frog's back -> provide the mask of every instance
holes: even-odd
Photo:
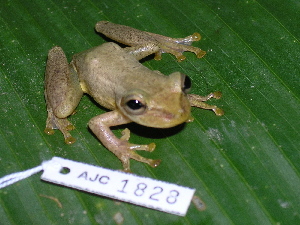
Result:
[[[116,109],[116,103],[115,98],[118,96],[123,95],[133,89],[141,89],[146,92],[150,93],[159,93],[163,87],[162,83],[168,78],[159,72],[151,70],[139,63],[139,61],[134,58],[134,56],[128,53],[115,43],[110,42],[78,54],[73,57],[72,63],[75,67],[78,74],[81,86],[84,92],[90,95],[101,105],[109,109]]]

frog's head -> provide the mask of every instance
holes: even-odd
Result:
[[[123,96],[117,103],[120,110],[124,115],[134,122],[148,127],[165,128],[172,127],[187,121],[190,119],[191,106],[187,97],[187,93],[191,86],[191,81],[189,77],[176,71],[169,76],[168,76],[163,84],[157,85],[162,87],[155,88],[150,91],[149,90],[135,89],[131,90]]]

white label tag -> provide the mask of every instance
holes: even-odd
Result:
[[[107,169],[82,163],[69,160],[57,157],[53,157],[51,161],[60,165],[61,166],[48,166],[45,168],[41,178],[46,181],[100,195],[146,207],[182,216],[185,216],[189,206],[195,190],[190,188],[144,177],[140,177],[136,175]],[[67,173],[61,172],[61,167],[65,168],[69,172]]]

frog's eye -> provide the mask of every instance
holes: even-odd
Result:
[[[146,109],[146,105],[143,101],[143,99],[139,96],[130,95],[122,99],[122,103],[121,103],[124,109],[130,114],[139,115],[143,113]]]
[[[138,100],[129,100],[126,104],[130,109],[134,110],[138,110],[144,107],[144,105]]]
[[[146,107],[142,102],[136,99],[131,99],[126,102],[125,110],[130,113],[132,114],[139,115],[143,113],[145,111]]]
[[[188,93],[191,87],[191,79],[187,76],[183,74],[182,75],[182,90],[184,93]]]

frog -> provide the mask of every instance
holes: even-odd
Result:
[[[89,119],[88,126],[93,133],[107,149],[117,156],[122,163],[124,172],[130,172],[130,158],[145,163],[154,168],[161,163],[160,159],[147,159],[136,152],[140,150],[151,152],[156,148],[155,142],[145,145],[129,143],[130,131],[127,127],[121,133],[120,139],[112,131],[113,127],[133,122],[143,126],[155,128],[170,128],[193,120],[191,113],[191,107],[196,107],[211,110],[218,116],[224,115],[224,111],[215,105],[210,105],[205,102],[212,98],[219,99],[222,92],[216,91],[204,96],[189,93],[191,86],[191,79],[186,75],[180,72],[174,72],[167,76],[157,70],[151,70],[140,62],[144,58],[154,54],[154,59],[159,61],[162,57],[162,53],[169,53],[175,56],[179,62],[185,60],[184,52],[194,52],[198,58],[202,58],[207,52],[191,45],[194,41],[198,41],[202,38],[198,32],[183,38],[172,38],[162,35],[139,30],[128,26],[116,24],[108,21],[98,21],[95,26],[96,32],[100,33],[113,40],[74,55],[69,64],[62,47],[56,46],[49,50],[46,66],[45,77],[45,97],[48,115],[44,132],[50,135],[57,129],[61,131],[67,144],[75,143],[75,138],[71,136],[70,131],[76,128],[68,119],[75,111],[83,95],[88,94],[101,106],[108,110],[104,113]]]

